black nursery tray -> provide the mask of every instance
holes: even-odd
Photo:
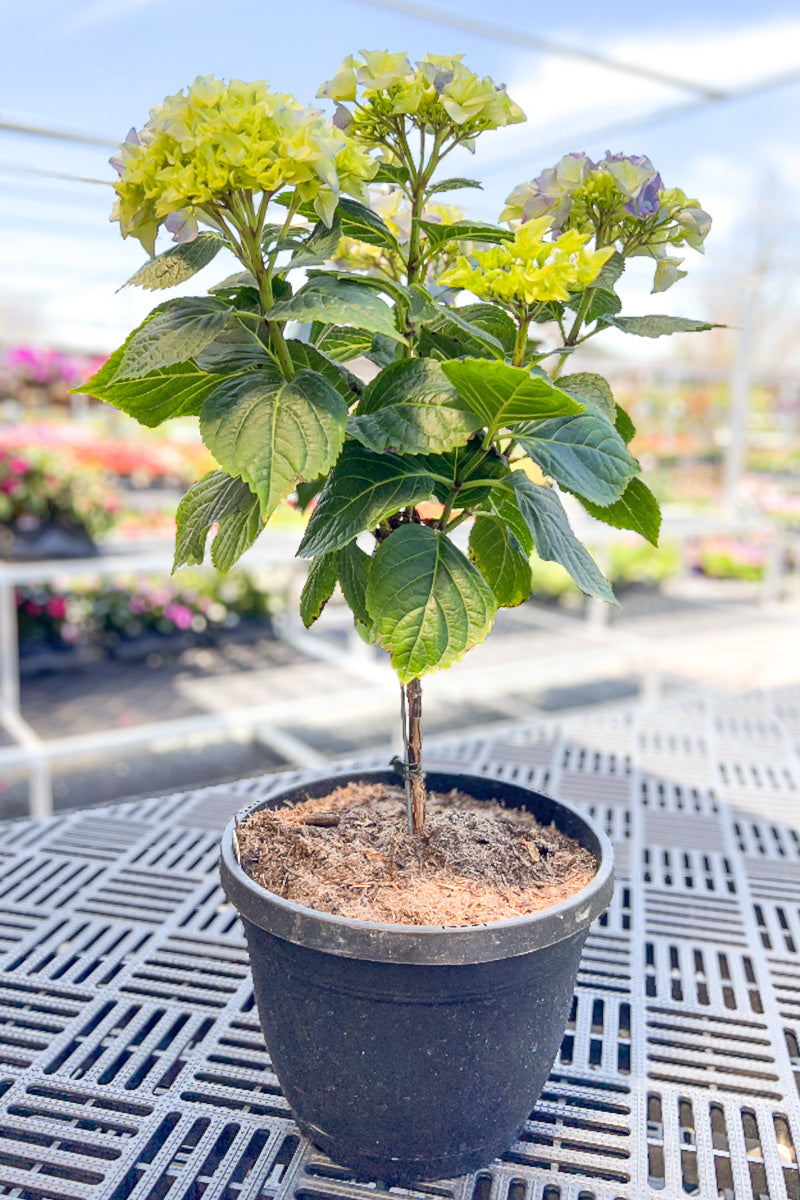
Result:
[[[478,1175],[419,1187],[420,1194],[466,1200],[610,1200],[647,1197],[799,1200],[800,1120],[800,689],[738,699],[698,697],[651,710],[526,726],[484,741],[438,743],[428,762],[518,780],[581,804],[603,823],[614,842],[619,868],[615,902],[590,933],[568,1027],[550,1079],[517,1144]],[[21,821],[0,828],[0,1196],[52,1200],[369,1200],[377,1185],[353,1180],[299,1137],[262,1046],[239,921],[216,885],[217,836],[230,813],[301,772],[219,788],[76,813],[39,824]]]

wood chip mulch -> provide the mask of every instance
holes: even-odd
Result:
[[[407,831],[404,791],[399,787],[354,783],[338,789],[327,796],[276,809],[265,809],[249,815],[237,828],[242,868],[260,885],[280,896],[316,910],[367,921],[417,925],[474,925],[532,913],[574,895],[589,883],[598,868],[592,854],[551,825],[542,827],[531,813],[473,799],[458,792],[429,796],[425,834],[412,838]]]

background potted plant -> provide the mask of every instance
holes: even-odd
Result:
[[[119,225],[152,252],[162,223],[177,243],[147,263],[129,282],[154,290],[185,281],[227,246],[243,267],[204,296],[161,303],[83,389],[151,425],[192,413],[219,467],[190,488],[179,505],[175,566],[202,561],[212,527],[211,560],[224,571],[248,548],[287,494],[314,507],[298,552],[312,560],[300,607],[307,626],[316,619],[338,583],[364,637],[389,651],[403,691],[409,838],[426,837],[426,784],[421,762],[421,675],[451,665],[487,636],[498,607],[522,604],[530,593],[530,555],[561,563],[584,592],[614,603],[610,586],[569,525],[560,494],[568,491],[596,518],[656,541],[661,515],[628,447],[634,428],[600,375],[564,371],[576,346],[608,327],[647,337],[710,327],[705,323],[664,316],[622,317],[616,285],[631,254],[653,257],[657,292],[684,274],[672,250],[686,244],[701,250],[710,219],[678,189],[667,189],[647,158],[608,154],[601,163],[574,153],[512,193],[497,225],[435,211],[438,194],[481,186],[470,178],[440,178],[443,159],[487,131],[525,118],[503,88],[472,73],[458,57],[429,55],[413,66],[403,54],[366,52],[345,62],[319,94],[337,102],[333,123],[260,85],[204,78],[155,109],[143,131],[130,133],[116,161]],[[456,1174],[477,1167],[508,1145],[536,1099],[559,1043],[587,928],[611,898],[610,848],[604,836],[570,806],[489,780],[430,776],[432,790],[458,786],[482,800],[498,796],[571,834],[596,860],[594,879],[575,896],[536,913],[452,929],[361,921],[314,910],[260,887],[242,868],[235,825],[223,837],[222,882],[244,916],[260,1012],[274,1065],[302,1130],[347,1165],[394,1182]],[[270,806],[327,794],[337,781],[326,780],[272,799]],[[361,355],[378,370],[366,386],[345,365]],[[291,321],[311,326],[307,341],[288,335]],[[382,189],[371,206],[368,182]]]
[[[100,481],[92,480],[65,467],[58,457],[37,451],[25,451],[0,448],[0,558],[18,560],[83,557],[97,553],[95,540],[113,526],[119,501],[115,493]]]

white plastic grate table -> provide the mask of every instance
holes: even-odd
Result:
[[[427,763],[518,780],[581,804],[605,825],[617,851],[618,881],[614,902],[588,938],[569,1024],[549,1082],[519,1139],[504,1157],[477,1175],[419,1187],[419,1195],[481,1200],[800,1199],[800,687],[739,697],[691,694],[667,704],[506,728],[488,739],[430,743]],[[357,1182],[299,1138],[262,1046],[241,930],[216,883],[217,833],[234,810],[303,773],[293,774],[0,827],[0,1196],[50,1200],[369,1200],[377,1185]]]

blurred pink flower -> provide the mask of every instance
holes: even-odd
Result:
[[[184,605],[176,603],[171,603],[166,606],[164,610],[164,615],[167,619],[172,621],[178,629],[186,630],[191,627],[193,615],[191,610]]]
[[[66,614],[66,602],[64,597],[58,596],[51,596],[46,603],[46,611],[49,616],[56,620],[62,620]]]

